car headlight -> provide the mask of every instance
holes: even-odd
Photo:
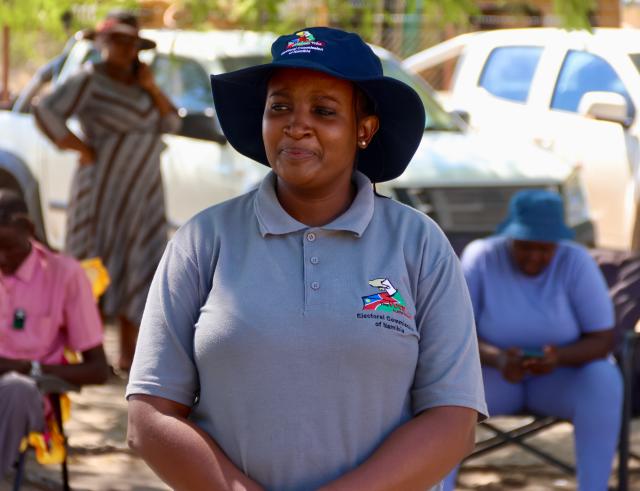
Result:
[[[576,169],[562,185],[561,190],[564,199],[565,209],[565,218],[568,226],[573,227],[590,220],[589,210],[584,188],[579,171]]]

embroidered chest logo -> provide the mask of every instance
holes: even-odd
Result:
[[[377,278],[368,282],[370,286],[375,288],[379,291],[377,293],[362,297],[363,303],[362,310],[367,311],[375,310],[378,311],[398,313],[408,318],[411,318],[407,311],[406,304],[400,293],[392,284],[388,278]]]
[[[301,31],[294,34],[298,37],[290,41],[289,41],[285,49],[281,54],[311,53],[313,50],[318,51],[324,51],[325,42],[317,41],[314,35],[308,31]]]

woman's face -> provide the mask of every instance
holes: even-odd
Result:
[[[526,241],[513,239],[512,244],[512,253],[515,264],[525,275],[532,276],[536,276],[546,269],[552,260],[556,250],[556,244],[548,242]]]
[[[353,171],[357,146],[364,140],[367,145],[378,127],[377,116],[365,116],[358,118],[356,104],[356,90],[352,83],[315,71],[300,69],[278,69],[269,81],[263,119],[262,132],[267,158],[274,172],[285,185],[314,194],[333,189],[342,184],[349,185]]]
[[[19,268],[29,254],[31,248],[29,240],[30,236],[28,228],[24,226],[0,225],[0,271],[5,275],[13,275]]]
[[[118,33],[104,36],[101,40],[102,50],[102,58],[109,63],[125,68],[129,69],[137,57],[139,49],[139,41],[136,37],[124,34]]]

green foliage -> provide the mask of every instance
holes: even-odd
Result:
[[[554,0],[554,9],[558,16],[560,17],[563,27],[570,29],[584,29],[591,30],[591,25],[589,21],[589,14],[596,8],[595,0]]]
[[[477,2],[473,0],[424,0],[424,10],[426,17],[442,25],[449,24],[454,24],[460,26],[468,24],[470,16],[478,12]]]
[[[184,0],[181,4],[186,12],[188,12],[188,18],[192,28],[203,28],[210,27],[212,23],[219,26],[234,27],[258,30],[272,29],[283,24],[279,17],[278,9],[283,0]]]
[[[60,52],[67,38],[76,31],[85,27],[92,26],[110,10],[114,8],[135,8],[138,3],[134,0],[116,0],[106,1],[86,0],[0,0],[0,26],[5,25],[10,27],[10,57],[12,66],[22,68],[29,64],[37,66]],[[67,12],[72,12],[70,23],[67,30],[62,20],[63,15]]]

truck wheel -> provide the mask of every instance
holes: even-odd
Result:
[[[19,192],[20,196],[24,198],[24,194],[22,189],[19,183],[13,175],[6,171],[0,169],[0,189],[10,189]]]

